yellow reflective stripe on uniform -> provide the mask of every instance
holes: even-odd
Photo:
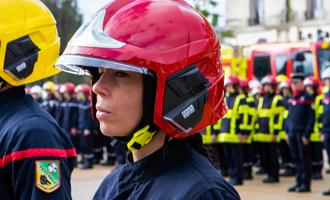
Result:
[[[264,98],[260,97],[258,104],[257,114],[259,118],[269,118],[269,133],[256,133],[254,137],[255,142],[256,141],[265,142],[271,142],[274,134],[274,130],[279,130],[279,131],[283,129],[283,117],[285,110],[284,106],[277,106],[278,101],[283,99],[281,96],[277,95],[273,98],[270,109],[266,109],[262,108],[264,100]],[[276,123],[275,121],[275,116],[278,116]],[[256,125],[256,128],[259,128],[259,125]]]
[[[289,113],[287,108],[286,110],[285,108],[283,116],[284,119],[287,119]]]
[[[241,124],[239,126],[241,130],[249,130],[248,118],[249,116],[249,106],[247,105],[241,105],[239,108],[239,114],[242,114],[243,116],[243,120]]]
[[[279,106],[277,106],[278,101],[283,100],[282,96],[276,95],[273,100],[272,105],[271,111],[272,110],[274,114],[272,117],[272,123],[269,125],[273,125],[273,130],[277,130],[279,131],[283,129],[283,117],[285,109],[283,105]],[[274,122],[276,116],[278,116],[277,121],[278,122]]]
[[[249,128],[252,132],[254,129],[254,125],[256,120],[257,114],[257,109],[255,107],[251,107],[250,105],[249,109],[248,114],[249,112],[249,116],[251,116],[251,121],[249,125]],[[254,97],[250,96],[249,98],[248,96],[248,101],[246,102],[253,102],[253,104],[255,100]]]
[[[286,139],[287,135],[286,131],[283,130],[284,127],[282,127],[282,129],[278,134],[279,140],[283,140]],[[286,110],[284,106],[283,121],[283,123],[286,118],[287,120],[288,114],[289,113],[287,108]]]
[[[255,141],[264,142],[271,142],[273,139],[274,134],[264,133],[259,133],[254,136]],[[277,138],[277,142],[281,141],[280,140],[278,136]]]
[[[235,136],[236,132],[235,134],[236,126],[236,121],[239,116],[240,112],[242,112],[242,110],[239,110],[240,105],[239,104],[242,99],[246,97],[243,95],[238,95],[235,100],[234,105],[232,111],[233,109],[233,112],[231,116],[230,125],[230,134],[234,134]]]
[[[321,136],[320,132],[315,132],[311,134],[310,137],[310,141],[313,142],[322,142]]]
[[[315,100],[315,118],[314,127],[313,131],[314,131],[310,136],[310,141],[313,142],[319,142],[323,141],[321,139],[320,129],[322,128],[321,117],[323,113],[323,105],[321,103],[322,99],[324,99],[324,94],[320,94],[322,95],[318,95]]]
[[[219,131],[221,127],[221,118],[220,120],[216,122],[216,123],[212,125],[213,130]]]
[[[284,131],[280,131],[278,135],[279,140],[282,140],[286,139],[287,135],[288,134]]]
[[[217,141],[222,142],[235,143],[239,143],[239,138],[237,134],[235,133],[236,127],[236,121],[239,116],[243,111],[244,113],[244,109],[240,109],[240,103],[243,98],[246,96],[241,94],[236,97],[234,104],[232,109],[228,109],[227,113],[225,116],[225,117],[230,119],[230,128],[229,133],[220,133],[217,138]]]
[[[238,135],[234,134],[235,135],[228,133],[220,133],[218,136],[218,141],[232,143],[239,143],[240,141]]]
[[[249,103],[254,102],[254,98],[251,96],[246,97],[245,95],[246,100],[247,104],[248,105],[244,105],[240,106],[242,108],[242,112],[239,114],[243,114],[243,120],[241,124],[240,125],[240,129],[243,130],[252,131],[254,127],[253,127],[255,115],[256,115],[256,108],[249,106]],[[251,121],[249,123],[249,117],[251,117]]]
[[[272,112],[270,109],[260,109],[258,112],[258,117],[261,118],[269,118],[271,116]]]
[[[202,134],[203,144],[210,144],[212,142],[211,139],[212,141],[211,136],[211,126],[207,126],[209,127],[206,127],[204,134]]]

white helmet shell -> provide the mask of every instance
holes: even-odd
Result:
[[[33,94],[37,94],[41,95],[43,91],[44,90],[40,87],[42,86],[36,85],[35,85],[31,88],[30,93]]]

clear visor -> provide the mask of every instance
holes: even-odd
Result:
[[[91,47],[96,48],[120,48],[126,45],[126,44],[113,38],[105,33],[103,27],[103,23],[105,15],[105,10],[101,10],[95,14],[85,23],[79,28],[70,41],[68,45],[69,46]]]
[[[88,71],[83,67],[104,68],[116,70],[132,72],[143,74],[148,74],[150,75],[151,73],[147,68],[136,66],[118,62],[101,59],[97,58],[84,56],[74,55],[62,55],[60,57],[55,65],[55,67],[65,72],[77,75],[90,75]]]

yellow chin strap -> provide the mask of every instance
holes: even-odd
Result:
[[[134,133],[132,138],[127,144],[127,148],[131,151],[136,151],[140,149],[145,145],[149,143],[156,132],[157,131],[151,132],[149,130],[150,126],[148,125],[138,131]]]

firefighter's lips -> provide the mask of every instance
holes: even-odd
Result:
[[[97,110],[96,115],[97,119],[101,120],[106,118],[110,117],[111,113],[112,112],[107,111],[101,107],[96,106],[98,107],[96,107]]]

